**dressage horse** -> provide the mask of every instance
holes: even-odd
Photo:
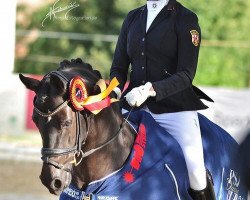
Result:
[[[101,86],[97,84],[101,77],[100,73],[79,59],[69,61],[66,60],[60,63],[60,67],[55,71],[48,73],[41,81],[20,75],[20,79],[27,88],[35,92],[34,107],[32,118],[41,134],[43,146],[41,150],[43,163],[40,179],[52,194],[60,195],[60,200],[87,199],[98,199],[113,200],[117,199],[172,200],[191,200],[189,193],[189,183],[187,169],[181,148],[175,139],[161,128],[147,112],[131,112],[126,116],[122,116],[118,102],[111,103],[112,93],[90,109],[87,105],[79,111],[74,105],[74,100],[96,97],[104,92]],[[247,190],[242,186],[237,167],[237,144],[229,134],[203,116],[199,114],[204,150],[205,163],[213,178],[214,186],[217,199],[238,200],[247,200]],[[84,90],[72,92],[71,83],[76,76],[83,80]],[[97,113],[93,112],[93,108],[99,110]]]

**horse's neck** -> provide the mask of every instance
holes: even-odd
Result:
[[[93,154],[85,158],[78,167],[74,168],[73,172],[73,176],[72,183],[80,189],[84,189],[90,182],[101,179],[106,176],[114,172],[122,167],[129,155],[134,141],[134,136],[132,128],[125,122],[123,126],[122,131],[119,135],[115,140],[105,147],[99,150]],[[118,116],[113,112],[106,114],[105,112],[101,114],[104,116],[99,117],[91,122],[91,126],[89,134],[89,140],[93,142],[86,143],[86,150],[99,146],[112,138],[116,134],[119,129],[122,122],[122,118],[118,115]]]

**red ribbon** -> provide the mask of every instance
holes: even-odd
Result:
[[[103,109],[111,105],[111,99],[112,98],[108,97],[106,98],[101,101],[96,102],[91,104],[85,105],[84,104],[84,108],[85,108],[90,111],[102,110]]]

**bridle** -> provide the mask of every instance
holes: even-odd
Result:
[[[74,163],[75,165],[76,166],[80,164],[83,159],[84,158],[89,156],[90,155],[106,146],[115,140],[119,135],[122,131],[124,125],[125,120],[122,122],[119,129],[113,137],[103,144],[95,148],[89,150],[85,152],[82,151],[82,146],[86,144],[85,143],[87,139],[90,127],[87,114],[85,111],[80,111],[75,110],[76,120],[76,141],[74,146],[73,147],[65,148],[42,148],[41,151],[43,163],[54,166],[56,168],[69,172],[72,170],[64,165],[68,163],[62,164],[57,162],[50,158],[53,157],[57,157],[65,155],[73,154],[73,160],[69,163]],[[57,113],[62,109],[69,104],[69,100],[66,100],[51,112],[45,113],[41,111],[34,105],[34,109],[38,115],[39,115],[46,118],[51,117]],[[64,75],[62,71],[53,71],[45,76],[52,75],[52,74],[58,77],[67,84],[68,84],[70,80]],[[81,137],[81,125],[80,118],[81,112],[83,113],[86,125],[86,136],[83,140]],[[79,161],[76,160],[79,159]]]

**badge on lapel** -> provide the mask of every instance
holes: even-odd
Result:
[[[192,43],[195,44],[193,45],[197,47],[198,46],[200,42],[199,33],[197,30],[192,30],[190,31],[192,38]]]

